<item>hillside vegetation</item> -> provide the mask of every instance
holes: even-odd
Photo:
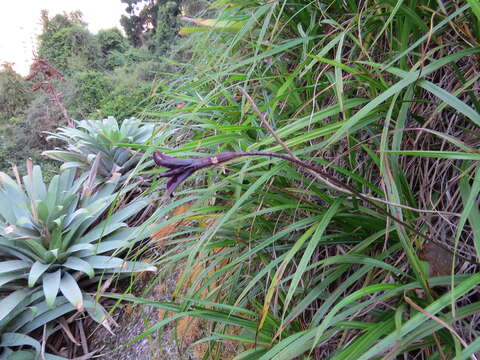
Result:
[[[62,162],[56,182],[68,183],[70,176],[78,176],[78,205],[94,216],[82,219],[78,241],[74,214],[56,222],[66,226],[56,232],[67,238],[60,261],[55,250],[60,238],[51,236],[53,260],[45,260],[62,267],[61,303],[65,311],[83,311],[67,289],[71,270],[79,271],[78,284],[93,319],[105,325],[106,312],[93,313],[91,301],[98,300],[109,310],[112,299],[162,309],[162,315],[150,329],[130,342],[149,340],[174,323],[180,348],[187,335],[193,348],[202,344],[199,359],[476,359],[480,354],[479,326],[480,192],[480,72],[480,7],[477,1],[390,0],[364,1],[249,1],[175,2],[126,0],[128,16],[121,20],[127,37],[115,29],[90,34],[78,14],[43,16],[44,26],[38,54],[63,73],[66,81],[54,80],[69,116],[74,119],[105,119],[101,122],[75,122],[75,129],[68,126],[46,93],[30,93],[24,80],[7,67],[0,75],[0,84],[15,83],[15,101],[1,93],[3,127],[17,136],[30,137],[31,128],[51,131],[49,143],[41,133],[29,155],[48,148],[44,155]],[[122,294],[107,293],[98,257],[87,248],[72,256],[68,248],[89,241],[102,243],[102,225],[107,237],[102,249],[113,257],[108,274],[157,269],[155,276],[131,278],[147,290],[133,297],[131,283]],[[31,181],[42,177],[37,169],[27,165],[25,204],[32,200],[32,218],[40,219],[48,197],[40,199]],[[212,165],[187,176],[196,159],[224,152],[253,152],[223,164],[221,156],[210,158]],[[148,293],[173,281],[175,290],[168,302],[151,300]],[[7,210],[0,220],[7,238],[14,231]],[[181,160],[164,157],[157,167],[151,158],[156,151]],[[14,329],[40,340],[39,334],[21,326]],[[27,228],[22,236],[32,236],[29,226],[18,220],[15,226]],[[272,152],[282,156],[254,156],[260,152]],[[17,157],[21,153],[11,146],[6,151]],[[23,192],[10,177],[7,185]],[[44,288],[50,279],[42,275]]]

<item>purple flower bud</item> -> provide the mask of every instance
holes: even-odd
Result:
[[[167,195],[172,196],[175,189],[191,175],[196,171],[207,167],[228,161],[236,157],[245,156],[247,153],[242,153],[226,152],[206,157],[194,159],[181,159],[169,156],[157,151],[153,153],[153,158],[156,165],[168,168],[170,170],[159,174],[160,177],[167,177],[171,178],[167,182]]]

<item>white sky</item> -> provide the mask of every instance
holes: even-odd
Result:
[[[83,14],[84,21],[88,23],[89,30],[95,33],[99,30],[115,27],[121,28],[119,21],[121,16],[124,12],[126,5],[119,0],[16,0],[12,1],[5,1],[0,12],[0,64],[6,61],[15,63],[14,68],[19,73],[24,75],[28,73],[32,57],[32,52],[36,45],[36,36],[41,32],[40,11],[47,8],[51,17],[64,11],[69,12],[76,10],[80,10]]]

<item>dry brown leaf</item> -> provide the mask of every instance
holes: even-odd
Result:
[[[451,253],[445,249],[434,243],[429,241],[425,243],[419,253],[419,258],[429,263],[430,269],[430,276],[446,276],[451,274],[452,268],[453,257]]]
[[[158,245],[162,245],[162,239],[177,231],[175,230],[184,223],[183,219],[176,221],[161,228],[156,231],[152,234],[151,239]],[[192,203],[187,203],[179,206],[169,213],[169,218],[179,216],[184,214],[190,210]]]

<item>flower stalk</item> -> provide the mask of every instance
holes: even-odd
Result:
[[[310,164],[298,158],[287,155],[269,152],[225,152],[201,158],[196,158],[182,159],[169,156],[158,151],[153,154],[154,163],[159,166],[168,168],[169,170],[158,175],[161,177],[166,177],[170,178],[167,182],[167,195],[172,196],[177,187],[196,171],[209,167],[218,165],[240,157],[253,156],[262,156],[279,158],[296,164],[307,169],[325,183],[342,192],[348,194],[358,197],[368,203],[380,213],[390,218],[424,239],[431,241],[445,249],[445,246],[419,231],[414,227],[393,215],[387,210],[375,203],[375,201],[380,199],[373,198],[361,193],[351,186],[343,183],[332,176],[319,169],[317,166]],[[476,259],[472,257],[464,259],[472,263],[477,263]]]

